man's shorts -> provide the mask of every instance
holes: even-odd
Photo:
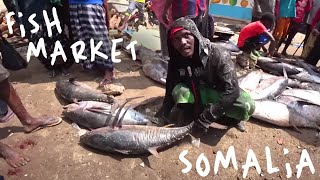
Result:
[[[0,82],[1,82],[8,78],[10,74],[9,73],[7,70],[8,69],[5,69],[0,63]]]
[[[271,39],[264,34],[260,34],[262,35],[255,36],[246,40],[244,46],[238,48],[241,50],[245,52],[249,53],[255,49],[259,46],[267,44],[270,40]]]

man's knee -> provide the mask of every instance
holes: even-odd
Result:
[[[176,104],[193,103],[194,103],[194,97],[191,90],[185,85],[183,84],[180,84],[176,85],[172,92],[172,95],[174,99]]]

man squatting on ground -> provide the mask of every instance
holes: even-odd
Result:
[[[16,115],[22,124],[26,133],[30,133],[45,127],[55,126],[61,123],[61,119],[57,119],[52,117],[47,117],[35,118],[30,115],[25,108],[22,103],[18,95],[8,79],[9,77],[9,72],[0,64],[0,99],[7,103],[9,106]],[[5,144],[0,141],[0,156],[6,160],[8,164],[15,168],[21,166],[26,165],[30,161],[29,158],[23,156],[14,151],[12,148]],[[8,112],[6,116],[2,117],[3,121],[12,116],[12,113]]]
[[[249,95],[239,87],[233,62],[229,53],[219,46],[212,43],[201,35],[196,25],[191,19],[182,18],[176,20],[171,27],[168,33],[168,46],[170,59],[169,62],[165,98],[162,107],[156,115],[165,119],[168,119],[172,109],[176,104],[176,108],[183,112],[184,116],[182,124],[177,121],[172,123],[180,125],[186,124],[196,119],[194,129],[200,135],[207,130],[212,122],[217,122],[218,118],[224,121],[227,117],[233,119],[237,123],[241,124],[241,131],[245,131],[242,122],[248,120],[254,111],[255,107],[254,102]]]
[[[266,52],[267,51],[264,47],[264,45],[268,43],[271,39],[272,43],[275,39],[270,32],[272,29],[274,25],[275,21],[275,16],[271,13],[264,13],[261,18],[260,20],[251,23],[245,26],[240,32],[237,47],[238,45],[239,49],[243,51],[243,54],[239,56],[238,57],[237,59],[240,66],[244,67],[248,67],[248,64],[252,69],[255,65],[258,57],[259,57],[259,53],[255,50],[257,49],[264,48]],[[255,54],[256,58],[253,58]]]

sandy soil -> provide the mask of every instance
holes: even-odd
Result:
[[[31,158],[31,162],[26,166],[14,171],[6,164],[4,160],[0,159],[0,174],[7,179],[108,179],[198,179],[203,178],[196,172],[196,161],[201,152],[208,158],[210,166],[210,174],[202,179],[243,179],[243,166],[246,162],[247,154],[249,149],[253,150],[262,169],[262,175],[258,174],[255,168],[250,168],[247,179],[286,179],[285,163],[291,164],[293,179],[297,179],[297,170],[296,166],[299,162],[302,150],[306,148],[315,168],[315,174],[311,174],[308,167],[304,168],[301,175],[301,179],[319,179],[320,159],[318,146],[320,145],[317,131],[306,129],[301,129],[301,134],[290,128],[281,128],[253,119],[246,123],[247,133],[242,133],[233,128],[226,130],[211,130],[205,138],[201,140],[201,144],[199,148],[191,144],[191,138],[187,137],[183,140],[160,152],[161,159],[151,155],[133,156],[128,156],[117,154],[102,153],[79,145],[78,131],[67,121],[63,121],[59,126],[49,128],[30,134],[23,133],[19,120],[15,117],[10,122],[0,125],[0,139],[11,146],[19,152],[25,154]],[[28,111],[35,116],[48,114],[60,117],[64,102],[54,94],[55,82],[66,77],[59,76],[51,79],[37,59],[31,59],[28,69],[17,72],[13,72],[10,78]],[[125,86],[126,90],[119,98],[139,96],[145,97],[134,101],[131,103],[138,103],[150,98],[164,96],[164,87],[145,77],[141,69],[136,70],[139,62],[131,60],[123,54],[121,63],[115,65],[117,72],[116,82],[120,82]],[[218,174],[214,174],[214,165],[217,153],[221,151],[225,156],[229,146],[234,146],[236,154],[237,170],[231,165],[225,170],[220,164]],[[72,73],[71,77],[77,77],[79,81],[84,82],[96,88],[101,77],[94,73],[84,74],[78,64],[71,68]],[[266,146],[270,147],[273,167],[279,167],[280,171],[270,175],[267,171],[267,161],[265,149]],[[179,160],[179,154],[185,150],[189,151],[186,157],[192,164],[192,170],[185,174],[181,171],[187,166]],[[162,101],[146,106],[154,113]],[[284,155],[284,148],[289,150],[289,155]],[[296,48],[290,47],[291,54]]]

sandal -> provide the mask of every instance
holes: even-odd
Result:
[[[0,123],[4,123],[7,122],[13,117],[14,113],[10,108],[8,105],[8,110],[6,114],[4,116],[0,117]]]
[[[62,119],[60,118],[55,119],[57,118],[49,118],[47,122],[42,125],[41,125],[35,129],[28,133],[31,133],[47,127],[52,127],[57,125],[61,123],[62,121]],[[53,123],[50,122],[54,120],[55,120],[57,121]]]

